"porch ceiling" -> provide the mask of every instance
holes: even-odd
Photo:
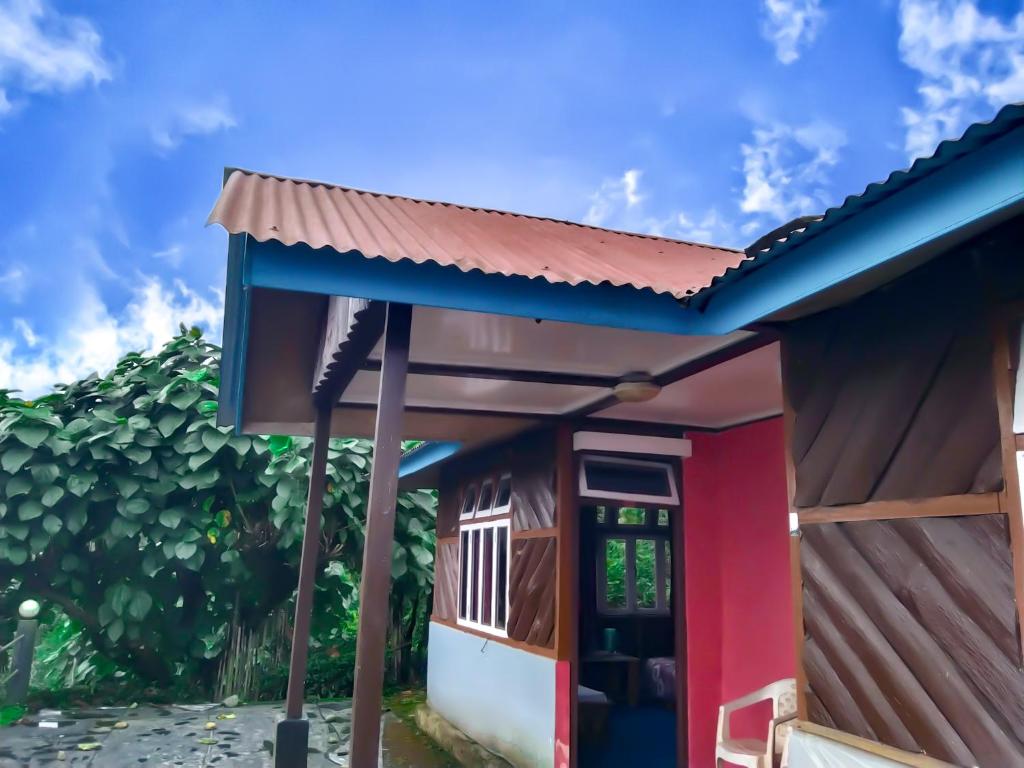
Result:
[[[747,364],[734,367],[694,389],[674,383],[696,372],[703,364],[768,343],[747,330],[721,336],[682,336],[418,306],[413,310],[405,438],[456,441],[467,447],[513,434],[544,420],[592,415],[673,425],[719,426],[760,417],[777,389],[762,384],[777,381],[777,354],[753,354]],[[295,292],[252,289],[251,335],[262,343],[248,345],[242,431],[300,434],[308,432],[312,414],[312,376],[319,353],[327,297]],[[379,380],[380,343],[360,366],[336,405],[332,432],[337,435],[372,436]],[[644,373],[665,388],[658,399],[618,412],[611,390],[626,374]],[[718,390],[705,409],[701,393]],[[752,398],[745,381],[762,396]]]

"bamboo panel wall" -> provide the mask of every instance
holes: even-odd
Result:
[[[1024,678],[1018,641],[1007,524],[1004,514],[982,516],[827,523],[804,527],[801,548],[805,630],[804,663],[808,684],[808,713],[813,721],[910,751],[920,751],[955,764],[999,767],[1024,764]]]
[[[870,501],[923,498],[1000,490],[1002,486],[998,415],[993,391],[991,330],[973,277],[962,268],[969,260],[950,261],[946,259],[850,304],[793,323],[787,330],[783,352],[783,377],[787,399],[793,414],[791,446],[796,481],[795,504],[800,507],[858,504]]]
[[[459,544],[457,539],[445,541],[439,540],[436,547],[435,564],[434,597],[433,613],[435,617],[449,621],[456,621],[458,604],[458,580]]]
[[[533,538],[513,540],[511,544],[510,579],[510,612],[508,634],[511,639],[546,648],[553,648],[556,619],[556,537],[538,537]]]

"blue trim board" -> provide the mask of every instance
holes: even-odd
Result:
[[[411,475],[448,458],[456,453],[461,448],[461,442],[425,442],[400,458],[398,477],[402,478]]]
[[[625,286],[550,283],[542,279],[468,272],[430,262],[420,264],[407,260],[392,262],[382,258],[366,258],[358,252],[339,253],[328,248],[314,249],[301,243],[290,246],[271,240],[264,242],[250,241],[246,256],[252,257],[244,278],[250,286],[339,295],[428,306],[656,332],[703,335],[716,333],[699,314],[687,312],[673,296]]]
[[[218,401],[217,426],[230,426],[235,415],[238,356],[241,314],[240,307],[242,291],[242,252],[246,235],[229,235],[225,293],[225,303]]]

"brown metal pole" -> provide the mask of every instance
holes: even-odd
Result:
[[[402,304],[388,304],[371,474],[361,583],[353,702],[350,768],[378,768],[383,678],[396,504],[412,308]]]
[[[275,748],[275,768],[289,768],[306,765],[309,723],[302,716],[312,609],[315,585],[327,458],[332,409],[331,403],[318,404],[315,419],[313,451],[310,469],[304,533],[300,564],[286,702],[286,719],[278,723]]]

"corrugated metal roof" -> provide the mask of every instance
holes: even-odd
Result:
[[[552,283],[628,285],[684,298],[694,295],[747,257],[740,251],[652,236],[625,233],[570,222],[363,191],[329,184],[227,169],[225,185],[207,223],[221,223],[231,234],[246,233],[262,242],[273,239],[290,246],[301,242],[314,248],[329,247],[340,252],[357,251],[368,258],[380,257],[395,262],[406,259],[419,263],[429,262],[487,273],[542,278]]]
[[[762,236],[755,244],[759,250],[746,249],[750,258],[727,269],[725,273],[712,279],[712,287],[716,289],[720,286],[734,281],[872,206],[945,167],[957,159],[1006,134],[1024,124],[1024,102],[1004,106],[991,121],[975,123],[968,127],[959,139],[951,139],[941,142],[931,156],[916,159],[909,168],[892,172],[884,181],[869,184],[861,194],[848,196],[840,205],[830,208],[821,217],[805,217],[795,222],[790,230],[770,244],[764,245]]]

